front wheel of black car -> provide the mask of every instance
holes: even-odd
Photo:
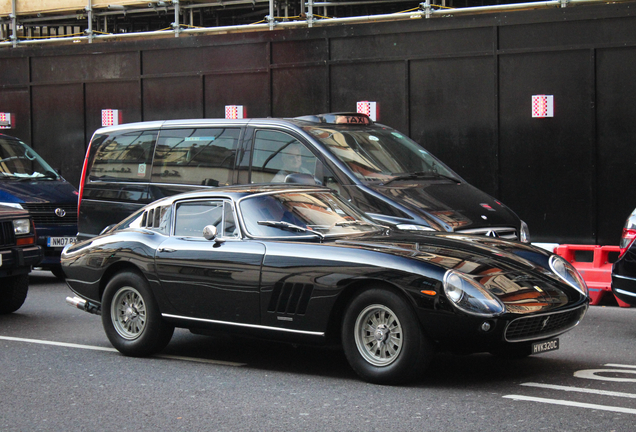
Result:
[[[19,309],[23,304],[26,299],[28,291],[29,278],[28,274],[24,274],[0,279],[0,314],[9,314]]]
[[[433,348],[427,337],[423,334],[414,311],[401,297],[392,292],[378,288],[373,288],[363,292],[352,300],[345,314],[342,331],[342,340],[344,351],[349,363],[359,376],[369,382],[381,384],[397,384],[419,378],[433,356]]]
[[[102,300],[102,321],[107,337],[115,348],[123,354],[138,357],[151,355],[162,350],[169,342],[175,328],[162,320],[158,306],[144,277],[135,272],[127,271],[115,275],[106,286]]]

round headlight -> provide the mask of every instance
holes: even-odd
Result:
[[[449,273],[444,285],[446,294],[449,299],[454,303],[460,302],[463,296],[464,291],[460,288],[462,284],[461,278],[455,273]]]
[[[557,255],[552,255],[549,260],[550,269],[563,281],[588,297],[588,288],[584,280],[576,269],[568,262],[563,258]]]
[[[500,315],[505,312],[505,306],[499,299],[488,291],[485,287],[464,274],[453,270],[448,270],[445,275],[443,283],[446,296],[457,308],[465,312],[473,315],[489,317]]]

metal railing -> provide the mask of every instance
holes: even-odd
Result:
[[[0,42],[0,47],[11,47],[68,42],[88,42],[132,38],[165,36],[173,33],[175,38],[181,35],[212,34],[261,31],[319,26],[419,19],[429,19],[437,17],[450,17],[462,15],[504,12],[538,9],[555,8],[588,4],[617,3],[629,2],[634,0],[615,0],[611,2],[604,0],[557,0],[500,5],[459,8],[448,8],[432,4],[430,0],[420,4],[418,8],[406,12],[339,18],[316,18],[313,13],[313,7],[342,6],[342,2],[314,2],[310,0],[304,4],[305,14],[304,20],[288,21],[289,17],[274,17],[274,0],[234,0],[209,3],[199,3],[181,6],[178,0],[169,1],[173,5],[168,7],[167,2],[150,2],[147,7],[158,7],[161,3],[166,10],[174,9],[174,21],[168,29],[155,31],[103,34],[94,31],[92,24],[97,17],[123,13],[140,13],[149,9],[127,9],[123,6],[110,6],[105,10],[96,13],[92,4],[92,0],[88,0],[85,9],[88,27],[81,35],[76,35],[38,39],[19,39],[17,34],[20,23],[16,11],[16,0],[11,0],[12,12],[8,17],[11,28],[10,41]],[[206,7],[245,4],[254,5],[258,2],[269,2],[269,13],[261,23],[211,27],[198,27],[188,26],[180,22],[181,10]],[[24,23],[48,19],[38,17],[23,20]],[[369,4],[369,2],[346,2],[346,4]],[[78,17],[74,15],[58,15],[54,17]]]

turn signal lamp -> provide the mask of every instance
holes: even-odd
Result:
[[[636,238],[636,229],[632,228],[623,228],[621,239],[619,244],[619,248],[620,252],[619,257],[623,256],[624,254],[630,247]]]
[[[34,237],[30,236],[31,237],[20,238],[16,239],[16,245],[21,246],[33,244],[35,243],[35,241]]]

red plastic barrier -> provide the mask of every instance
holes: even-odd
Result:
[[[611,276],[612,264],[608,260],[608,256],[610,252],[619,252],[619,246],[577,245],[561,245],[555,248],[554,252],[562,257],[572,264],[579,272],[587,284],[591,301],[590,305],[597,305],[608,291],[611,295]],[[593,251],[593,262],[588,262],[576,261],[575,251]],[[616,298],[617,303],[621,307],[630,307],[630,305]]]

